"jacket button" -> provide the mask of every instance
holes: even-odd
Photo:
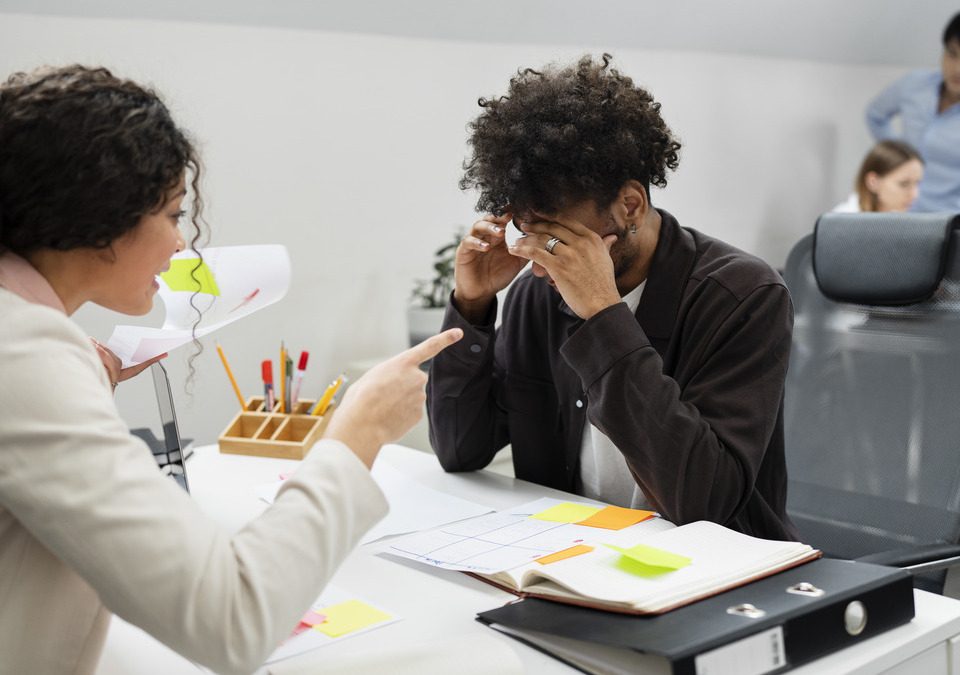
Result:
[[[583,406],[583,401],[579,399],[577,400],[576,400],[575,404],[577,408],[582,408]]]
[[[474,353],[479,353],[482,349],[482,347],[478,344],[472,344],[470,347],[470,351]]]

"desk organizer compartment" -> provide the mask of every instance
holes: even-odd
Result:
[[[220,453],[252,455],[291,459],[303,459],[316,441],[320,438],[334,411],[332,405],[323,416],[310,416],[309,412],[315,404],[315,400],[298,400],[291,414],[279,413],[279,402],[269,411],[264,410],[264,397],[253,397],[248,400],[244,410],[238,413],[218,437]]]

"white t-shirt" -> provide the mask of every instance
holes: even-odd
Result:
[[[619,506],[633,508],[647,508],[650,504],[630,473],[623,455],[610,439],[588,421],[584,428],[580,456],[580,495]],[[645,285],[645,281],[622,298],[632,313],[636,312]]]
[[[831,211],[837,213],[857,213],[861,212],[859,201],[859,197],[857,193],[851,193],[846,200],[836,205]]]

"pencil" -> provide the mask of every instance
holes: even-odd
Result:
[[[343,383],[345,378],[341,375],[329,385],[316,405],[311,413],[314,416],[321,416],[326,412],[331,400]]]
[[[230,367],[226,356],[221,346],[216,342],[216,349],[218,353],[239,403],[242,411],[246,409],[246,403],[244,399]]]

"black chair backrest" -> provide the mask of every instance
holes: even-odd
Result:
[[[881,551],[931,543],[956,543],[960,538],[960,240],[960,217],[942,214],[865,214],[826,214],[819,219],[814,233],[800,241],[789,254],[784,274],[795,304],[795,328],[785,396],[785,429],[789,479],[788,510],[805,541],[836,557],[853,558]]]

